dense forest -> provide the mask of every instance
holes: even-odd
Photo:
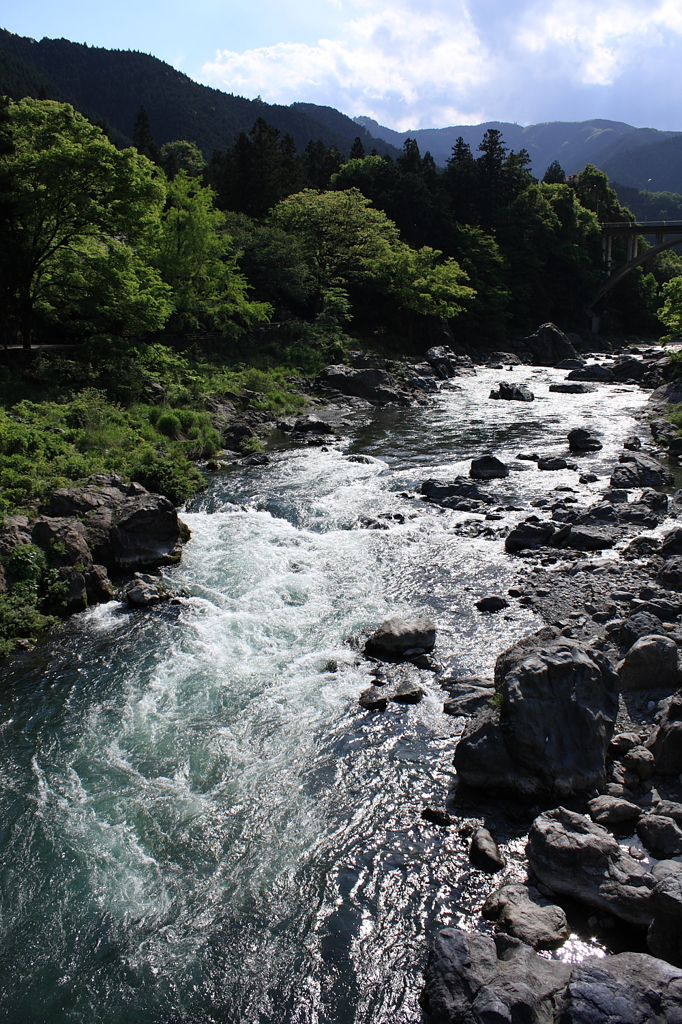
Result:
[[[501,347],[550,319],[567,329],[585,329],[585,309],[604,273],[599,222],[632,219],[603,174],[591,165],[569,178],[555,162],[539,182],[529,171],[527,153],[508,151],[498,130],[489,129],[475,153],[459,138],[443,171],[409,139],[397,157],[367,151],[359,135],[347,154],[319,139],[298,150],[295,140],[261,118],[208,161],[193,139],[157,143],[146,108],[138,109],[131,147],[115,146],[106,129],[62,101],[3,98],[0,104],[0,334],[6,355],[0,369],[0,513],[35,510],[48,490],[105,471],[117,471],[182,504],[205,484],[196,462],[214,458],[224,444],[215,415],[220,409],[295,411],[304,401],[291,376],[310,375],[355,347],[390,355],[418,354],[443,336],[444,324],[472,354]],[[638,270],[610,294],[601,320],[613,334],[661,333],[656,311],[671,332],[682,329],[682,260],[670,251]],[[26,564],[4,560],[0,582],[0,651],[48,627],[60,605],[49,557],[33,548]],[[242,454],[257,452],[262,442],[250,434],[239,441]]]

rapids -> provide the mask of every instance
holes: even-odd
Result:
[[[550,395],[546,386],[563,372],[519,367],[513,371],[481,370],[414,409],[383,411],[358,422],[351,438],[328,441],[327,450],[279,445],[268,467],[231,469],[212,478],[209,488],[181,515],[193,531],[180,566],[164,572],[170,586],[189,590],[191,599],[147,613],[131,612],[116,602],[77,615],[48,641],[3,669],[0,696],[0,930],[0,1020],[13,1024],[414,1024],[422,1019],[418,1002],[428,937],[442,923],[470,924],[493,883],[468,865],[467,843],[455,829],[439,830],[419,819],[424,804],[443,805],[453,781],[452,753],[463,721],[442,714],[443,690],[424,672],[427,696],[418,707],[391,705],[385,714],[363,712],[356,702],[368,676],[349,640],[393,613],[429,612],[438,624],[437,658],[449,673],[490,675],[497,653],[541,624],[520,605],[499,616],[476,613],[474,601],[490,592],[504,593],[528,569],[504,554],[502,537],[533,500],[567,484],[584,498],[601,485],[579,486],[575,471],[540,473],[533,464],[487,486],[503,505],[526,507],[491,521],[426,505],[418,497],[402,497],[428,478],[467,474],[470,457],[489,451],[508,461],[520,451],[565,453],[568,429],[586,425],[603,437],[604,449],[579,461],[603,477],[617,459],[625,435],[646,430],[633,419],[648,397],[637,387],[609,385],[587,395]],[[529,383],[537,398],[533,404],[487,400],[499,378]],[[501,837],[515,874],[524,842],[522,832]],[[469,520],[484,523],[489,535],[470,536],[454,527]],[[387,525],[386,530],[362,528],[366,519]]]

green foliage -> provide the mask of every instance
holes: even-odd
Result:
[[[160,152],[160,164],[169,180],[173,180],[179,172],[183,171],[192,177],[201,177],[206,166],[206,162],[201,152],[195,143],[184,140],[176,140],[162,145]]]
[[[664,304],[658,311],[658,316],[660,320],[669,331],[665,341],[682,334],[682,275],[665,283],[662,288],[662,292],[664,299]]]

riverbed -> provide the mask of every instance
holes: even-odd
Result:
[[[490,676],[498,653],[543,623],[518,602],[498,616],[476,612],[475,601],[489,593],[505,594],[528,570],[504,552],[505,533],[557,487],[571,487],[581,503],[597,497],[629,434],[651,439],[637,418],[649,395],[633,385],[602,385],[586,396],[549,393],[548,384],[565,379],[564,371],[518,367],[461,378],[419,407],[360,414],[348,436],[308,448],[276,441],[268,467],[234,467],[212,477],[209,488],[181,515],[193,532],[179,567],[163,571],[168,584],[192,597],[150,612],[131,612],[116,601],[75,616],[55,637],[4,670],[0,706],[0,821],[1,907],[0,1020],[16,1024],[190,1024],[416,1024],[428,937],[442,924],[474,926],[484,898],[495,883],[469,865],[466,839],[456,828],[440,830],[419,818],[425,804],[443,806],[454,780],[453,750],[465,721],[443,715],[444,692],[431,672],[422,673],[426,697],[417,707],[391,704],[384,714],[362,711],[357,698],[370,679],[356,640],[391,614],[429,613],[438,627],[436,657],[446,676]],[[491,452],[513,466],[508,479],[491,481],[494,519],[426,505],[417,494],[422,480],[467,475],[472,456]],[[601,479],[583,486],[576,471],[541,472],[517,453],[567,454],[566,434],[579,425],[597,432],[605,447],[576,461]],[[488,400],[499,379],[529,384],[537,398],[532,404]],[[522,877],[523,827],[500,837],[514,877]]]

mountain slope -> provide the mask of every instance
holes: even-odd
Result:
[[[599,165],[611,178],[623,184],[644,190],[650,178],[649,190],[653,192],[665,192],[682,193],[682,136],[678,135],[652,145],[641,146],[616,155]]]
[[[294,107],[271,105],[226,93],[197,83],[157,58],[134,51],[109,50],[55,39],[37,41],[0,30],[0,90],[17,99],[24,95],[36,95],[42,85],[51,98],[66,99],[90,116],[103,119],[126,139],[130,139],[140,106],[145,105],[157,144],[183,138],[196,142],[208,158],[214,149],[224,149],[232,144],[240,130],[249,131],[259,116],[283,132],[291,133],[300,151],[311,140],[321,140],[328,146],[335,145],[347,156],[358,129],[353,125],[352,135],[345,135]],[[388,148],[381,140],[371,140],[381,150]]]
[[[406,138],[416,138],[422,152],[429,149],[438,164],[444,165],[458,136],[462,136],[475,153],[485,132],[491,127],[500,131],[508,148],[516,150],[526,148],[530,154],[533,173],[540,178],[553,160],[558,160],[566,173],[576,173],[591,161],[602,168],[604,162],[619,152],[645,144],[654,145],[672,138],[679,137],[679,133],[663,132],[648,128],[638,129],[624,123],[598,119],[582,122],[548,122],[525,127],[507,122],[488,122],[474,126],[466,125],[435,129],[424,129],[400,133],[384,127],[367,117],[358,117],[356,123],[397,146],[401,146]]]

